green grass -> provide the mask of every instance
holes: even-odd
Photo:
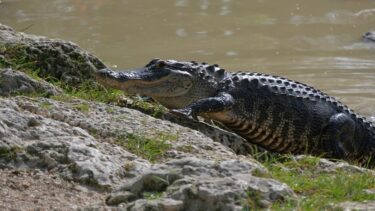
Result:
[[[13,160],[15,160],[17,156],[17,153],[19,153],[23,151],[23,149],[19,147],[15,146],[9,148],[7,147],[0,147],[0,159],[4,159],[8,161]]]
[[[6,44],[0,43],[0,55],[4,55],[5,59],[1,59],[0,64],[3,67],[12,67],[13,69],[20,70],[30,70],[34,71],[38,70],[38,68],[36,64],[37,61],[33,60],[27,56],[26,49],[26,45],[22,44]]]
[[[52,108],[53,108],[53,104],[49,103],[51,102],[44,101],[40,103],[40,107],[44,109],[49,110]]]
[[[107,103],[115,103],[119,101],[120,97],[124,96],[123,92],[118,90],[112,89],[107,89],[102,86],[95,81],[91,79],[92,80],[87,80],[80,84],[79,84],[75,87],[73,87],[61,81],[55,81],[51,83],[61,88],[64,90],[64,93],[72,98],[78,98],[91,101],[97,101]]]
[[[143,192],[143,198],[144,198],[148,200],[153,200],[161,198],[163,194],[163,192]]]
[[[260,210],[263,208],[265,208],[261,201],[262,197],[260,192],[254,191],[247,191],[246,194],[247,195],[244,201],[243,202],[244,205],[242,210],[245,211]]]
[[[355,172],[351,172],[340,170],[333,172],[317,171],[317,166],[319,162],[319,158],[311,157],[306,157],[298,161],[284,157],[284,161],[279,163],[275,162],[271,162],[265,164],[269,170],[271,177],[279,181],[287,184],[298,195],[300,199],[298,203],[290,201],[282,202],[274,204],[272,208],[274,210],[289,210],[293,209],[300,210],[313,210],[332,209],[333,204],[346,201],[358,201],[375,200],[375,194],[366,193],[365,190],[375,188],[375,177],[372,173]]]
[[[194,147],[191,145],[181,145],[183,146],[179,146],[177,149],[180,151],[188,153],[194,153],[192,152],[196,151]]]
[[[40,76],[39,78],[39,72],[40,70],[38,69],[34,70],[34,71],[29,69],[25,69],[24,72],[33,79],[38,81],[42,81],[43,80]]]
[[[10,66],[9,62],[7,60],[4,56],[2,56],[1,52],[3,52],[3,49],[1,45],[0,46],[0,67],[5,68]]]
[[[124,137],[120,137],[115,141],[115,145],[116,144],[123,147],[129,151],[141,157],[150,161],[151,162],[155,162],[165,157],[165,153],[171,148],[171,144],[168,142],[177,140],[177,136],[163,133],[157,135],[152,137],[147,137],[143,135],[133,134],[129,134]]]
[[[123,91],[110,88],[105,88],[93,80],[87,80],[75,87],[73,87],[60,81],[57,81],[52,84],[59,87],[64,90],[64,96],[56,96],[52,98],[59,100],[68,100],[65,98],[77,98],[91,101],[104,102],[102,103],[113,104],[122,107],[127,107],[139,110],[154,117],[161,117],[168,110],[160,104],[147,102],[143,100],[136,97],[130,96],[126,96]]]
[[[147,102],[137,97],[127,96],[121,101],[120,100],[118,106],[122,106],[131,108],[142,111],[143,112],[154,117],[159,118],[169,110],[160,104],[156,103]]]
[[[82,103],[72,106],[77,109],[83,113],[88,113],[90,109],[90,105],[86,103]]]

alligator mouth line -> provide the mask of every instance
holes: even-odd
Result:
[[[152,88],[156,86],[158,86],[168,80],[168,77],[162,77],[154,80],[150,79],[146,79],[141,77],[134,77],[135,74],[136,76],[136,71],[133,75],[131,72],[127,73],[122,72],[118,72],[117,75],[102,75],[98,72],[95,78],[96,78],[96,80],[100,81],[110,86],[121,88],[127,88],[131,86],[131,87],[138,88]]]
[[[153,86],[154,85],[160,85],[158,84],[162,83],[167,80],[167,77],[164,77],[159,79],[153,80],[146,80],[141,78],[129,79],[127,81],[121,82],[124,83],[133,83],[133,85],[138,86],[136,85],[141,85],[147,88],[149,88]]]
[[[101,81],[109,86],[117,89],[126,90],[132,89],[133,90],[141,90],[158,88],[162,84],[166,81],[167,81],[167,78],[163,78],[155,81],[146,81],[143,79],[131,79],[124,81],[119,80],[115,78],[109,77],[103,77],[105,78],[100,78],[100,82]]]

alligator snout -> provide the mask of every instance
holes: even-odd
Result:
[[[118,79],[119,77],[119,73],[108,68],[104,68],[104,69],[97,70],[94,75],[96,80],[102,84],[113,88],[120,88],[122,85]],[[122,82],[124,81],[123,79]]]
[[[95,77],[98,81],[99,80],[107,78],[110,78],[112,76],[113,72],[113,71],[107,68],[103,68],[105,69],[101,69],[95,72]]]
[[[118,82],[123,82],[127,81],[127,77],[124,77],[124,75],[117,71],[114,71],[108,68],[103,68],[105,69],[101,69],[95,72],[95,76],[96,80],[100,82],[104,82],[106,84],[110,85],[111,83]]]

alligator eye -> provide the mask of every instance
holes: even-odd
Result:
[[[157,58],[155,58],[151,60],[145,67],[149,67],[154,64],[156,63],[161,59]]]
[[[162,68],[166,66],[166,65],[165,61],[160,61],[154,65],[156,66],[154,67],[158,68]]]

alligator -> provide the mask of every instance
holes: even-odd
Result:
[[[183,62],[172,60],[153,59],[143,68],[124,71],[116,71],[109,69],[98,70],[95,74],[96,79],[105,86],[120,89],[132,94],[138,94],[150,97],[166,107],[174,114],[196,119],[198,116],[221,124],[231,131],[241,136],[250,142],[272,152],[294,154],[308,154],[335,159],[344,159],[361,165],[374,166],[375,144],[375,128],[372,123],[361,116],[333,97],[329,96],[321,91],[305,84],[282,77],[254,72],[227,72],[216,64],[199,63],[194,61],[188,62]]]

